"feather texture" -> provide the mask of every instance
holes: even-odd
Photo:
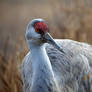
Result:
[[[89,72],[91,75],[92,59],[92,46],[85,43],[81,43],[76,41],[69,40],[65,39],[67,40],[57,40],[55,41],[59,44],[66,54],[62,53],[56,49],[52,46],[48,44],[45,44],[46,51],[48,56],[49,57],[52,69],[52,71],[54,74],[55,84],[54,83],[48,84],[49,79],[46,80],[48,81],[43,83],[43,87],[47,82],[47,86],[51,85],[50,86],[50,87],[53,86],[51,89],[48,87],[47,88],[49,89],[44,91],[44,92],[87,92],[87,90],[89,90],[86,84],[87,81],[82,79],[84,78],[83,77],[87,75]],[[33,72],[31,58],[32,58],[31,56],[31,52],[29,52],[25,57],[22,64],[22,77],[24,85],[24,92],[31,92],[32,87],[33,79]],[[45,75],[44,77],[45,81],[47,77]],[[36,92],[37,91],[32,91],[32,92]],[[43,92],[43,91],[39,91],[39,92]],[[51,81],[53,79],[52,77]],[[91,85],[90,83],[89,85]],[[89,92],[91,92],[90,90]]]

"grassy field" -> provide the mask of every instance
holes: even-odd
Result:
[[[91,44],[92,44],[92,0],[39,0],[39,2],[35,0],[28,0],[24,1],[20,0],[13,1],[15,0],[0,0],[0,92],[23,92],[22,85],[21,74],[20,72],[22,60],[25,55],[28,51],[28,49],[26,45],[25,37],[26,27],[30,20],[34,19],[35,18],[42,18],[46,20],[49,26],[50,30],[50,34],[55,38],[67,39],[71,39],[79,41],[87,42]]]

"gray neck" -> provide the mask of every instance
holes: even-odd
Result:
[[[44,46],[33,46],[35,47],[31,48],[32,62],[33,75],[32,78],[33,78],[32,85],[32,90],[31,88],[32,91],[30,92],[56,92],[56,85],[53,72],[52,67],[50,61],[48,57]]]

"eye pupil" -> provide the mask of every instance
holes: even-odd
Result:
[[[40,34],[45,34],[43,33],[45,32],[40,29],[36,29],[36,32]]]
[[[39,29],[35,29],[37,30],[35,31],[39,33],[41,31]]]

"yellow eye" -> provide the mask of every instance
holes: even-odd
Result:
[[[35,31],[39,33],[40,32],[37,28]]]

